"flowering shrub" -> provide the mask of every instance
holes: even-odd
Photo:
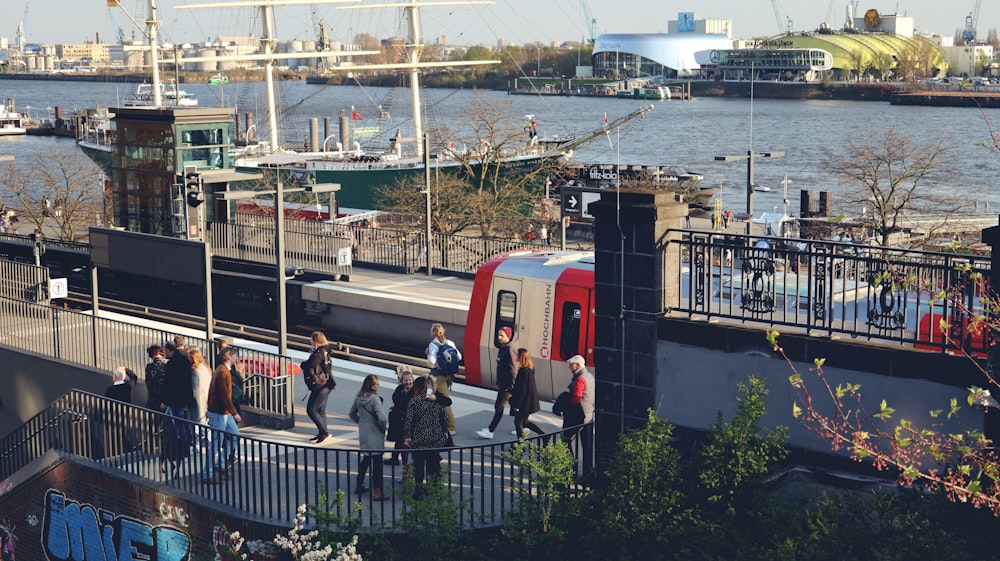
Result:
[[[216,527],[212,538],[216,553],[216,561],[364,561],[357,550],[358,536],[354,535],[348,544],[322,544],[317,530],[306,531],[304,526],[307,509],[307,505],[299,505],[293,527],[285,534],[276,535],[272,542],[253,541],[248,543],[238,531],[230,533],[223,527]]]

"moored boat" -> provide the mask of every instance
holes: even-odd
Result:
[[[668,86],[642,86],[616,92],[617,97],[625,98],[658,100],[671,99],[672,95]]]
[[[5,106],[0,107],[0,136],[23,135],[27,133],[27,123],[28,119],[26,115],[16,111],[13,98],[8,98]]]
[[[168,83],[160,83],[160,98],[163,104],[184,107],[194,107],[198,106],[198,100],[194,95],[178,88],[174,82]],[[154,87],[152,84],[143,83],[138,85],[134,91],[127,95],[123,102],[124,106],[131,107],[156,106],[156,99]]]
[[[228,77],[224,74],[213,74],[208,80],[209,85],[224,85],[229,83]]]

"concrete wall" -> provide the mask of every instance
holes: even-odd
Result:
[[[6,435],[35,415],[57,398],[73,388],[92,393],[102,395],[111,382],[111,372],[87,368],[0,345],[0,377],[3,381],[3,389],[0,393],[0,435]],[[146,398],[145,385],[138,384],[133,396],[133,403],[145,403]]]
[[[808,451],[832,453],[829,442],[810,431],[791,414],[795,398],[788,378],[793,374],[790,366],[767,344],[763,330],[680,319],[664,319],[659,323],[660,333],[657,347],[656,412],[678,426],[707,430],[716,423],[719,411],[729,420],[737,409],[738,385],[755,376],[765,380],[769,391],[769,413],[764,422],[769,426],[783,425],[789,429],[789,445]],[[778,340],[824,411],[830,411],[829,402],[814,371],[814,358],[826,358],[823,371],[833,387],[842,383],[861,384],[862,402],[869,412],[876,411],[884,398],[895,411],[891,424],[907,418],[917,426],[929,426],[931,409],[947,409],[952,396],[964,406],[968,386],[984,386],[984,381],[973,364],[966,358],[893,346],[881,346],[783,333]],[[963,407],[963,418],[975,426],[984,427],[983,411]],[[958,424],[951,424],[955,432],[962,432]]]

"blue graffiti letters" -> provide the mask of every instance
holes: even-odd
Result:
[[[50,561],[185,561],[190,553],[190,537],[183,532],[168,526],[153,527],[141,521],[69,500],[59,491],[50,489],[46,495],[42,537],[46,555]]]

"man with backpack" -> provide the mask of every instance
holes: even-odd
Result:
[[[431,369],[430,374],[434,382],[435,391],[445,396],[449,396],[449,390],[459,369],[459,364],[462,359],[462,355],[453,341],[446,338],[444,325],[435,322],[431,327],[432,340],[424,351]],[[453,437],[456,433],[455,417],[450,405],[445,408],[448,417],[449,431]]]

